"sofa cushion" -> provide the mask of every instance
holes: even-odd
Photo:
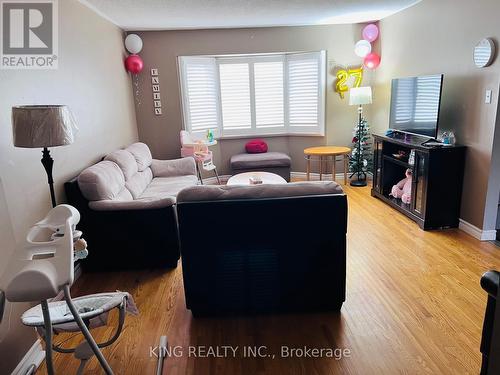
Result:
[[[134,156],[129,152],[125,150],[117,150],[105,156],[105,159],[116,163],[120,167],[124,174],[125,180],[127,181],[138,172],[138,166]]]
[[[141,195],[151,182],[153,178],[151,168],[146,169],[138,172],[133,175],[125,184],[126,187],[130,192],[135,199],[139,198]]]
[[[186,175],[188,176],[165,177],[154,178],[151,183],[140,196],[140,199],[150,198],[154,198],[159,199],[170,196],[171,197],[176,197],[179,192],[186,187],[195,186],[198,181],[197,177],[193,175]]]
[[[154,177],[168,177],[177,176],[192,175],[196,175],[196,163],[193,157],[185,157],[185,158],[169,160],[161,160],[153,159],[151,167]]]
[[[300,182],[284,184],[241,185],[226,186],[206,185],[190,187],[182,190],[177,197],[177,202],[204,201],[247,199],[278,198],[299,196],[322,195],[334,194],[342,195],[343,191],[340,185],[332,181],[319,181],[317,182]]]
[[[172,206],[175,202],[175,197],[166,197],[161,199],[149,198],[125,201],[112,200],[108,200],[94,201],[89,202],[89,207],[94,210],[99,211],[110,211],[133,210],[158,209]]]
[[[125,178],[123,173],[119,166],[115,162],[109,161],[102,161],[92,166],[87,168],[79,175],[78,180],[79,187],[84,197],[90,201],[107,200],[111,200],[115,199],[120,200],[131,200],[132,196],[129,191],[125,188]]]
[[[130,152],[134,157],[137,163],[138,169],[139,171],[143,171],[150,167],[152,162],[152,156],[149,148],[146,144],[139,142],[133,144],[125,149]]]
[[[291,158],[287,155],[283,153],[277,152],[266,152],[268,153],[250,154],[241,154],[233,155],[230,160],[230,164],[232,169],[249,169],[271,167],[290,167],[291,163]]]

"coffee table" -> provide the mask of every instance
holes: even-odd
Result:
[[[251,185],[250,180],[251,177],[257,177],[261,179],[263,184],[287,184],[286,180],[280,176],[276,174],[268,172],[244,172],[246,173],[241,173],[233,176],[228,179],[227,184],[228,186],[241,185]]]

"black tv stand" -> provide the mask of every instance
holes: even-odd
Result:
[[[438,139],[425,136],[421,135],[417,135],[396,130],[390,130],[386,133],[385,137],[392,139],[404,141],[404,142],[413,144],[418,143],[422,144],[423,145],[429,142],[437,142],[442,143]]]
[[[435,143],[432,145],[429,146],[431,147],[440,147],[444,146],[443,142],[435,138],[430,138],[420,144],[423,146],[425,146],[430,144],[431,143]]]
[[[458,145],[441,147],[426,146],[422,144],[427,138],[417,136],[399,132],[397,135],[374,135],[374,168],[372,196],[377,197],[416,222],[423,230],[458,227],[459,220],[466,147]],[[412,196],[410,204],[404,204],[400,199],[396,199],[390,196],[392,186],[404,178],[406,169],[412,169]],[[414,159],[409,160],[413,149]]]

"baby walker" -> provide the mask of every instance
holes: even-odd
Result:
[[[138,313],[130,294],[123,292],[102,293],[71,299],[70,288],[74,280],[74,260],[87,257],[86,242],[81,238],[82,232],[75,229],[80,219],[80,214],[74,207],[67,205],[59,205],[51,210],[46,217],[31,228],[24,242],[14,253],[3,276],[0,280],[0,322],[2,321],[5,299],[11,302],[24,302],[41,301],[41,303],[25,312],[21,318],[24,325],[35,327],[45,342],[47,371],[49,375],[54,374],[52,351],[63,353],[73,353],[81,362],[76,374],[82,374],[86,363],[95,355],[106,374],[113,374],[112,370],[99,349],[114,344],[120,334],[124,324],[126,312],[134,314]],[[115,308],[119,309],[119,321],[115,332],[111,338],[102,343],[96,343],[88,329],[106,325],[109,312]],[[81,330],[86,340],[74,348],[64,348],[60,345],[53,345],[53,333],[74,332]],[[62,292],[65,301],[47,302]]]

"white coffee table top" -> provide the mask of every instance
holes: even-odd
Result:
[[[250,178],[254,177],[260,178],[263,184],[287,184],[286,180],[279,175],[267,172],[244,172],[246,173],[241,173],[233,176],[228,179],[227,185],[250,185]]]

